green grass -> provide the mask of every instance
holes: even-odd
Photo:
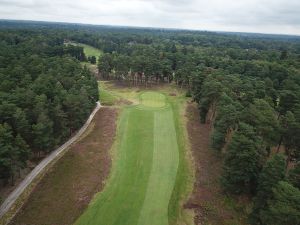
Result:
[[[140,95],[140,101],[143,106],[154,107],[164,107],[165,105],[165,96],[163,94],[152,92],[145,92]]]
[[[100,101],[102,105],[106,105],[110,106],[115,104],[115,103],[118,99],[117,97],[113,95],[108,91],[104,89],[101,89],[99,93],[100,95]]]
[[[182,166],[182,143],[180,143],[178,129],[180,129],[178,122],[179,115],[174,115],[179,112],[173,110],[172,104],[165,95],[155,92],[144,92],[138,96],[142,104],[135,106],[125,106],[119,120],[118,130],[113,159],[113,166],[110,177],[103,192],[97,194],[83,215],[76,221],[75,225],[90,225],[94,224],[101,225],[168,225],[170,220],[170,215],[175,216],[177,212],[170,213],[170,210],[178,210],[180,196],[185,185],[181,185],[178,183],[187,181],[182,176],[184,173],[178,171],[179,166]],[[174,199],[174,190],[178,196]],[[175,184],[179,185],[179,189],[174,187]]]
[[[93,47],[89,45],[81,43],[69,42],[70,43],[66,43],[69,44],[82,47],[84,48],[84,52],[87,57],[91,56],[95,56],[97,59],[98,62],[99,56],[101,56],[103,52],[99,49]]]
[[[94,56],[98,59],[99,57],[102,53],[102,51],[89,45],[83,44],[77,44],[77,45],[82,47],[84,48],[84,52],[86,56]]]
[[[99,95],[100,103],[103,105],[110,106],[115,105],[116,102],[121,99],[119,96],[112,92],[106,87],[104,82],[98,82],[99,91]]]
[[[192,162],[191,157],[186,150],[189,148],[188,143],[188,137],[186,127],[185,115],[186,105],[186,97],[184,97],[184,92],[177,93],[178,97],[174,97],[168,96],[168,100],[172,109],[174,116],[174,121],[177,138],[179,154],[179,159],[178,170],[174,187],[171,198],[170,199],[168,213],[169,211],[169,218],[170,224],[176,224],[176,220],[181,224],[194,224],[194,218],[193,211],[186,210],[185,212],[183,209],[183,205],[188,198],[193,189],[194,179],[192,171]]]

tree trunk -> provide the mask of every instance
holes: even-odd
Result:
[[[212,107],[212,114],[210,118],[210,123],[211,125],[209,126],[212,126],[215,116],[216,112],[216,102],[213,102],[211,109]]]
[[[281,135],[278,145],[276,152],[277,153],[279,153],[280,148],[283,140],[283,136]]]
[[[291,160],[291,155],[290,150],[287,146],[285,149],[286,156],[287,154],[286,163],[286,167],[287,169]]]
[[[11,178],[11,186],[14,186],[14,171],[12,171]]]

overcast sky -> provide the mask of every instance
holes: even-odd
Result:
[[[121,25],[154,27],[175,28],[181,28],[205,30],[248,32],[273,33],[286,34],[296,34],[300,35],[300,0],[0,0],[0,19],[18,19],[67,22],[112,25]]]

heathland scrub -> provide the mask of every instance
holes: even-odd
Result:
[[[118,130],[113,155],[113,165],[110,177],[103,192],[97,194],[87,209],[80,218],[76,221],[76,225],[90,225],[95,224],[102,225],[167,225],[183,219],[181,211],[183,202],[187,196],[191,182],[191,176],[187,161],[185,139],[182,124],[179,120],[179,105],[183,102],[180,98],[166,95],[156,91],[146,91],[138,94],[139,104],[130,106],[124,106],[118,124]]]

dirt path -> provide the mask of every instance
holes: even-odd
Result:
[[[10,211],[9,210],[20,196],[33,181],[50,163],[58,157],[73,143],[83,134],[91,122],[93,118],[99,109],[100,109],[101,105],[98,101],[97,105],[93,111],[90,115],[88,119],[81,129],[77,132],[75,136],[74,136],[61,146],[44,159],[32,170],[16,188],[6,199],[3,203],[0,208],[0,219],[6,212]]]

